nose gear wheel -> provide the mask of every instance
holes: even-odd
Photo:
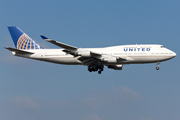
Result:
[[[158,62],[157,65],[156,70],[159,70],[159,66],[160,62]]]

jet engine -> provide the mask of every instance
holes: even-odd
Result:
[[[111,69],[118,70],[122,70],[123,66],[124,65],[108,65],[108,68]]]
[[[117,58],[115,57],[111,57],[103,59],[103,61],[110,63],[116,63],[117,62]]]
[[[89,51],[80,51],[76,53],[78,55],[84,57],[91,57],[91,52]]]

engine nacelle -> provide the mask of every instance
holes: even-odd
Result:
[[[76,54],[83,57],[91,57],[91,52],[89,51],[80,51]]]
[[[123,66],[124,65],[108,65],[108,68],[116,70],[122,70]]]
[[[117,63],[117,58],[115,57],[111,57],[103,59],[103,61],[110,63]]]

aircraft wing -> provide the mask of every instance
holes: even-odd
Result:
[[[54,40],[52,40],[42,35],[41,34],[41,38],[46,41],[51,43],[60,47],[71,51],[72,49],[73,51],[78,49],[78,48],[73,46],[62,43]]]
[[[22,54],[34,54],[34,53],[22,50],[9,47],[4,47],[7,49],[13,52],[19,53]]]
[[[82,50],[84,49],[79,48],[69,45],[53,40],[50,39],[42,35],[41,34],[41,38],[46,41],[58,46],[62,48],[64,48],[64,50],[63,51],[74,56],[74,57],[81,56],[77,59],[86,64],[89,64],[97,61],[101,61],[102,59],[111,58],[112,58],[123,61],[127,59],[124,58],[113,56],[102,55],[102,54],[87,50]]]
[[[78,54],[80,51],[78,50],[81,50],[77,47],[73,47],[75,46],[68,45],[64,43],[59,42],[54,40],[52,40],[42,35],[41,34],[41,38],[46,41],[58,46],[62,48],[64,48],[64,50],[63,51],[69,54],[76,56],[78,56]],[[101,54],[89,51],[89,52],[91,55],[89,56],[94,57],[100,57],[101,55]]]

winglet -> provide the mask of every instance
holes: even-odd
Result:
[[[51,40],[43,35],[40,35],[42,39],[49,42],[50,40],[51,42]]]
[[[43,40],[48,39],[50,39],[44,36],[44,35],[40,35]]]

